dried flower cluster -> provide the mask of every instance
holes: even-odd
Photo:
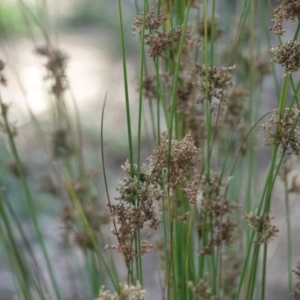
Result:
[[[237,290],[238,282],[240,278],[240,273],[241,275],[244,259],[243,254],[240,250],[240,246],[234,243],[230,248],[229,246],[223,254],[222,271],[222,290],[224,294],[224,299],[227,295],[226,299],[237,299]]]
[[[209,282],[204,278],[201,278],[195,286],[192,282],[187,283],[189,284],[188,285],[192,291],[195,297],[195,299],[204,300],[214,300],[217,298],[213,295],[212,290],[212,289]]]
[[[156,83],[157,81],[155,73],[154,75],[152,74],[153,75],[148,75],[144,77],[142,86],[144,98],[148,99],[149,100],[153,100],[157,99],[157,88]]]
[[[245,215],[245,218],[247,222],[248,227],[252,230],[256,232],[257,232],[257,239],[253,242],[258,245],[265,243],[268,243],[277,235],[279,231],[277,227],[277,226],[271,224],[271,219],[272,221],[273,217],[270,217],[269,213],[267,213],[262,216],[260,216],[253,212],[250,213]]]
[[[232,77],[231,72],[235,67],[224,68],[218,67],[211,67],[207,68],[203,65],[197,64],[194,69],[193,72],[199,76],[199,80],[197,81],[196,85],[201,93],[199,101],[202,102],[206,99],[211,101],[215,98],[221,100],[224,92],[227,88],[232,86]]]
[[[243,72],[246,70],[252,70],[250,71],[254,73],[253,79],[256,84],[261,85],[264,78],[266,76],[271,73],[271,68],[270,64],[268,51],[260,49],[259,50],[258,52],[254,53],[250,52],[248,48],[242,52],[239,56],[239,58],[241,61],[241,65],[243,65],[243,68],[238,68],[243,70]]]
[[[57,197],[55,196],[59,196],[60,192],[60,190],[56,183],[53,180],[49,174],[44,175],[40,176],[39,181],[39,190],[45,193]]]
[[[63,235],[64,240],[68,242],[72,238],[75,244],[79,247],[85,250],[88,249],[94,250],[94,242],[97,242],[100,234],[100,229],[102,224],[104,224],[102,215],[99,209],[97,209],[93,206],[89,205],[84,205],[83,210],[84,216],[90,228],[90,231],[84,227],[79,225],[80,223],[84,223],[77,211],[73,206],[69,205],[65,205],[61,213],[61,219],[64,225],[63,230]]]
[[[0,119],[0,131],[4,133],[8,133],[10,130],[10,134],[11,132],[12,136],[16,136],[18,132],[15,123],[12,123],[8,124],[8,114],[10,106],[2,102],[1,102],[0,106],[1,110],[1,114],[0,117],[4,118],[3,119],[3,121]],[[9,126],[9,128],[6,127]]]
[[[155,31],[154,33],[145,35],[145,41],[147,46],[148,44],[149,48],[148,53],[150,57],[159,57],[159,56],[163,57],[163,52],[167,50],[173,51],[175,52],[178,48],[178,44],[182,37],[184,31],[182,26],[178,26],[173,29],[167,32],[163,32]],[[184,39],[184,43],[186,44],[193,43],[192,38],[191,31],[187,29],[185,33]]]
[[[5,76],[2,74],[5,67],[5,66],[4,62],[0,59],[0,85],[1,83],[4,87],[5,86],[7,85],[7,81]]]
[[[72,154],[73,154],[73,149],[71,145],[70,135],[69,131],[66,128],[62,127],[58,128],[53,132],[51,141],[52,153],[53,158],[63,158]]]
[[[292,295],[296,300],[300,300],[300,260],[297,264],[296,269],[292,271],[295,273],[295,274],[298,280],[297,285],[296,283],[295,289]]]
[[[224,93],[224,97],[221,104],[221,114],[222,122],[232,128],[236,130],[237,126],[244,120],[240,117],[246,113],[245,103],[249,96],[246,87],[240,84],[234,86],[228,90]]]
[[[52,79],[53,81],[51,88],[51,92],[57,99],[61,99],[62,94],[66,90],[67,86],[66,67],[68,57],[62,52],[60,50],[54,49],[49,45],[44,46],[36,47],[36,53],[46,58],[47,60],[45,67],[48,72],[47,79]]]
[[[196,105],[196,87],[195,87],[193,75],[190,71],[192,63],[188,58],[190,56],[185,55],[181,70],[179,74],[179,79],[177,89],[177,112],[183,115],[184,126],[193,138],[197,147],[201,145],[205,138],[205,122],[204,113],[202,107]],[[165,72],[162,72],[158,75],[149,75],[143,79],[143,94],[145,99],[151,100],[162,99],[162,100],[167,99],[172,92],[173,82],[173,76]],[[161,86],[157,86],[158,83]]]
[[[212,236],[200,253],[209,255],[213,253],[214,249],[224,244],[228,247],[233,241],[233,237],[237,226],[232,220],[232,215],[237,207],[235,204],[229,202],[224,192],[229,184],[231,178],[222,181],[219,173],[215,172],[211,172],[210,179],[208,183],[206,179],[201,180],[200,188],[201,198],[201,212],[207,214],[210,220],[207,224],[203,224],[203,222],[197,223],[196,226],[200,232],[205,228],[210,228],[212,223],[214,231]]]
[[[157,175],[149,166],[143,166],[138,179],[137,174],[137,165],[133,166],[135,174],[131,175],[131,168],[128,161],[122,167],[126,176],[124,180],[118,184],[117,190],[120,194],[120,196],[116,198],[117,204],[108,204],[111,214],[112,220],[116,223],[118,227],[117,231],[113,229],[113,232],[117,237],[119,244],[105,247],[121,252],[123,254],[126,264],[129,264],[132,259],[138,254],[133,248],[133,240],[137,231],[147,226],[152,229],[158,229],[160,222],[156,214],[155,207],[155,203],[161,199],[163,192],[157,182]],[[142,254],[148,253],[153,246],[146,241],[143,241],[141,247]]]
[[[200,151],[201,150],[194,145],[194,141],[191,135],[187,134],[182,140],[171,140],[171,151],[169,157],[169,140],[164,141],[160,147],[154,151],[153,155],[150,156],[149,159],[152,163],[156,165],[156,168],[163,170],[164,168],[165,170],[169,167],[169,176],[168,181],[169,187],[173,189],[177,189],[182,182],[187,179],[189,174],[190,174],[194,171],[199,160],[198,156]]]
[[[274,48],[270,49],[270,52],[273,56],[272,61],[273,61],[281,65],[286,68],[286,72],[284,76],[287,76],[294,72],[298,71],[300,68],[300,45],[298,42],[289,40],[284,45],[280,45]]]
[[[261,125],[262,127],[262,131],[266,134],[265,145],[280,145],[283,152],[288,154],[292,154],[299,155],[300,153],[300,128],[298,124],[298,117],[299,113],[294,110],[287,112],[281,117],[276,109],[273,114],[271,118]],[[275,128],[272,132],[272,127]]]
[[[103,207],[99,207],[97,196],[94,195],[89,185],[89,183],[95,178],[96,174],[95,172],[87,172],[85,180],[81,178],[74,178],[73,180],[65,181],[65,189],[67,190],[70,204],[65,204],[60,215],[63,226],[62,236],[66,242],[73,240],[76,245],[83,249],[89,249],[93,250],[95,245],[99,240],[102,225],[106,225],[111,221],[107,211],[104,210]],[[74,198],[79,202],[81,207],[80,210],[74,205]]]
[[[300,193],[300,172],[298,167],[297,169],[297,160],[296,156],[289,156],[285,163],[281,164],[281,166],[278,174],[280,178],[284,183],[289,193]]]
[[[8,132],[8,127],[7,129],[6,122],[8,121],[8,117],[9,105],[6,104],[1,101],[0,106],[1,110],[0,111],[0,116],[1,117],[3,118],[3,122],[0,118],[0,130],[1,132],[6,133]],[[3,75],[3,71],[5,67],[5,66],[4,62],[0,59],[0,85],[4,85],[5,86],[7,85],[7,81],[5,76]],[[13,136],[17,135],[17,130],[15,125],[13,124],[9,124],[10,128],[9,129],[11,133]]]
[[[26,176],[29,175],[29,169],[27,165],[23,162],[21,160],[20,164],[18,164],[14,161],[10,161],[5,164],[5,169],[12,174],[17,177],[22,177],[22,175]],[[19,169],[20,167],[22,173],[23,174],[20,174]]]
[[[133,28],[133,35],[137,32],[141,32],[143,24],[145,25],[145,29],[149,30],[151,32],[145,35],[145,42],[149,47],[148,53],[150,57],[164,57],[163,52],[167,50],[175,51],[178,47],[178,43],[181,39],[183,34],[183,26],[178,26],[172,29],[167,32],[159,31],[159,28],[168,18],[167,14],[163,13],[156,17],[154,15],[154,10],[152,7],[145,15],[141,13],[136,18],[134,22]],[[185,43],[189,44],[193,44],[191,30],[187,29],[184,37]]]
[[[154,9],[153,7],[148,11],[146,12],[145,16],[145,18],[143,13],[139,13],[136,18],[132,27],[133,33],[134,34],[138,32],[141,32],[143,27],[143,22],[144,24],[144,28],[146,29],[153,30],[157,30],[163,23],[169,19],[169,17],[166,13],[162,12],[161,14],[156,17],[155,17],[154,13]]]
[[[101,286],[99,293],[99,297],[94,300],[134,300],[143,299],[145,295],[145,290],[142,289],[141,285],[137,282],[136,286],[132,285],[129,285],[125,283],[120,283],[120,294],[115,293],[111,293],[111,292],[105,289],[105,286]]]
[[[277,35],[281,35],[286,31],[282,29],[282,25],[283,21],[290,20],[295,21],[293,20],[298,20],[300,17],[300,4],[298,0],[279,0],[280,4],[274,11],[274,19],[271,21],[274,23],[273,28],[270,29]]]
[[[210,19],[206,20],[206,27],[203,19],[199,25],[198,32],[199,30],[199,35],[204,38],[205,34],[205,29],[207,32],[207,38],[209,42],[215,41],[221,37],[224,31],[218,26],[218,18],[214,17],[216,18],[213,20]]]
[[[162,199],[164,193],[159,184],[162,180],[166,180],[170,188],[177,189],[181,183],[185,181],[194,170],[198,161],[198,157],[199,149],[195,146],[191,136],[187,135],[183,140],[172,140],[170,158],[168,148],[168,140],[165,140],[154,152],[148,159],[150,166],[142,166],[139,175],[137,169],[137,165],[133,164],[133,176],[131,167],[128,160],[122,168],[126,175],[125,179],[118,184],[117,190],[121,196],[116,198],[117,204],[108,204],[111,212],[112,219],[118,228],[112,231],[117,237],[119,244],[105,247],[122,253],[126,262],[127,266],[133,258],[138,254],[136,249],[133,249],[133,240],[137,231],[147,226],[152,229],[157,230],[160,224],[160,221],[157,216],[155,205]],[[153,246],[145,240],[141,245],[141,254],[149,253]],[[166,179],[168,164],[169,163],[170,176]]]

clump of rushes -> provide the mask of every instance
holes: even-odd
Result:
[[[216,1],[186,0],[157,1],[157,7],[149,8],[149,1],[135,1],[136,9],[144,9],[135,19],[132,30],[140,42],[141,50],[138,88],[139,96],[138,127],[135,133],[131,122],[133,115],[131,110],[127,70],[126,46],[128,42],[122,19],[122,5],[123,1],[119,0],[120,31],[121,35],[129,151],[129,160],[123,164],[124,179],[117,184],[117,197],[106,204],[101,202],[94,180],[98,172],[87,172],[81,147],[82,142],[79,118],[76,111],[76,133],[64,98],[69,87],[66,71],[68,57],[47,38],[45,46],[36,47],[35,52],[43,58],[49,95],[55,100],[54,127],[51,136],[51,152],[55,169],[56,181],[52,182],[53,175],[42,178],[41,190],[65,201],[60,216],[63,226],[62,235],[66,246],[72,243],[81,249],[85,259],[91,289],[87,294],[97,300],[135,300],[145,298],[143,284],[148,285],[142,255],[156,250],[160,271],[161,299],[201,299],[205,300],[228,299],[254,299],[259,291],[261,299],[265,299],[268,253],[268,243],[279,233],[270,214],[272,204],[272,191],[278,175],[283,179],[288,212],[289,193],[300,191],[300,176],[290,162],[284,164],[278,174],[277,161],[281,147],[282,153],[280,163],[284,161],[284,154],[300,155],[300,128],[298,124],[298,110],[293,109],[299,84],[290,75],[300,69],[300,47],[298,41],[298,27],[293,40],[265,52],[257,23],[255,5],[245,5],[237,29],[227,23],[227,16],[235,17],[222,11],[220,23],[216,12],[226,7]],[[278,108],[261,127],[266,135],[266,145],[274,146],[267,175],[262,189],[256,188],[257,167],[256,163],[257,137],[251,136],[258,121],[260,98],[263,80],[270,71],[270,64],[278,63],[286,69],[282,90],[277,82]],[[300,5],[298,0],[279,0],[280,5],[274,12],[272,32],[282,36],[284,20],[300,20]],[[142,135],[151,128],[157,146],[145,165],[141,165]],[[116,251],[123,256],[127,269],[126,283],[119,283],[119,267],[114,263],[112,251],[101,251],[105,248]],[[13,125],[8,126],[7,115],[9,108],[0,98],[2,111],[0,129],[7,130],[12,144]],[[25,290],[24,299],[32,299],[31,288],[27,288],[27,269],[23,268],[16,275],[23,274],[19,291]],[[25,171],[21,161],[17,159],[19,166],[5,165],[9,170],[18,176],[22,167],[24,173],[20,178],[26,183]],[[5,64],[0,59],[0,87],[8,82],[3,74]],[[113,241],[107,240],[103,225],[111,224]],[[244,218],[252,232],[239,224],[242,209],[247,212]],[[290,109],[286,108],[290,91],[291,86],[295,94]],[[144,105],[149,105],[151,127],[147,126],[148,117],[143,113]],[[11,223],[5,221],[0,200],[0,216],[4,227]],[[297,283],[293,297],[300,300],[300,287]],[[158,240],[150,240],[150,231],[157,231]],[[295,273],[300,280],[300,265],[298,264]],[[290,295],[293,290],[292,281],[288,278]],[[288,244],[292,240],[288,221]],[[293,254],[288,247],[288,255],[290,262]],[[105,160],[102,156],[104,179],[105,175]],[[218,24],[229,25],[225,31]],[[24,191],[29,196],[29,190],[24,183]],[[292,268],[289,261],[289,273],[292,278]],[[101,125],[101,146],[104,140]],[[137,146],[132,140],[137,137]],[[261,198],[256,193],[262,190]],[[261,202],[252,202],[259,197]],[[78,291],[81,298],[87,297]],[[164,129],[169,133],[161,135]],[[12,255],[9,261],[16,261]],[[30,209],[35,213],[35,205]]]
[[[295,41],[289,40],[284,45],[280,45],[274,48],[270,49],[270,52],[273,56],[272,61],[273,61],[280,64],[281,65],[286,68],[286,72],[284,76],[292,75],[290,74],[293,72],[297,72],[300,68],[300,45],[299,43]]]
[[[268,243],[277,235],[279,231],[277,227],[277,226],[271,224],[271,219],[272,221],[273,217],[270,217],[269,213],[264,214],[263,216],[259,216],[257,213],[253,212],[250,213],[245,215],[245,218],[247,222],[248,227],[252,230],[256,232],[257,232],[257,239],[253,242],[257,245]]]
[[[299,155],[300,153],[300,129],[298,123],[298,112],[293,110],[287,112],[281,117],[276,109],[271,118],[266,121],[265,123],[261,124],[263,132],[266,134],[265,145],[280,145],[283,152],[288,154],[292,154]],[[274,131],[272,131],[272,127],[275,127]]]
[[[274,25],[271,29],[274,33],[278,35],[282,35],[285,31],[284,29],[283,31],[282,23],[287,20],[291,20],[294,21],[299,19],[300,17],[300,4],[298,0],[279,0],[280,4],[274,11],[274,18],[272,21]]]
[[[143,241],[141,245],[141,253],[136,253],[132,246],[133,240],[137,231],[147,226],[152,229],[156,230],[159,228],[160,222],[156,212],[155,203],[159,203],[162,199],[164,193],[159,184],[161,179],[167,180],[168,186],[174,190],[178,188],[183,181],[187,179],[188,175],[192,173],[197,165],[199,150],[194,144],[192,137],[188,135],[182,140],[172,140],[172,147],[169,159],[168,144],[168,140],[165,140],[154,152],[148,159],[149,165],[143,165],[137,178],[137,165],[133,165],[134,175],[132,178],[130,165],[127,161],[123,167],[122,167],[126,176],[124,180],[118,184],[117,190],[121,195],[116,198],[117,204],[108,204],[111,214],[112,220],[116,223],[118,227],[117,231],[113,229],[113,234],[117,235],[118,243],[119,244],[105,247],[109,249],[113,249],[122,253],[127,265],[139,254],[144,254],[149,252],[154,247],[147,241]],[[168,163],[170,167],[170,176],[166,179]]]
[[[300,300],[300,262],[298,262],[295,270],[292,271],[294,272],[296,276],[299,281],[296,285],[294,291],[292,295],[296,300]]]
[[[141,286],[137,281],[137,285],[129,285],[125,283],[120,283],[120,293],[112,293],[109,291],[105,289],[105,286],[101,286],[99,293],[99,297],[94,300],[134,300],[143,299],[145,295],[145,290],[143,290]]]

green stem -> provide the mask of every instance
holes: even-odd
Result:
[[[130,108],[129,99],[128,82],[127,69],[126,56],[125,43],[124,32],[123,21],[123,17],[121,0],[118,0],[118,8],[119,14],[120,30],[121,42],[122,54],[123,74],[124,78],[124,82],[125,100],[126,106],[127,128],[128,134],[129,156],[129,160],[131,168],[131,172],[132,178],[134,173],[133,166],[133,150],[132,143],[131,122]]]
[[[7,113],[7,107],[2,103],[1,94],[0,97],[0,102],[2,113],[3,118],[5,123],[5,127],[8,135],[9,144],[16,163],[22,186],[28,206],[31,217],[35,230],[37,234],[38,240],[42,250],[43,255],[45,259],[47,267],[50,277],[52,285],[56,295],[57,299],[62,299],[59,290],[52,268],[50,260],[43,240],[39,225],[38,225],[35,207],[25,176],[21,160],[19,156],[12,132],[10,126],[8,122]]]
[[[285,197],[286,219],[287,221],[287,249],[288,269],[288,288],[289,294],[288,298],[292,300],[291,296],[290,296],[293,291],[292,271],[292,248],[291,225],[290,215],[289,198],[289,194],[287,181],[286,178],[284,183],[285,189],[285,193],[284,191]]]

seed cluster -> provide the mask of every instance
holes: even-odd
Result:
[[[265,144],[268,145],[280,145],[283,152],[288,154],[292,154],[299,155],[300,153],[300,128],[298,124],[299,113],[294,110],[287,112],[281,117],[276,109],[273,114],[271,118],[261,125],[263,131],[266,135]],[[272,127],[275,127],[274,131],[272,131]]]
[[[108,290],[106,290],[105,286],[101,286],[99,293],[99,297],[94,300],[127,300],[140,299],[144,299],[145,295],[145,290],[143,290],[141,286],[137,281],[137,285],[129,285],[125,283],[120,283],[120,292],[119,294],[115,293],[112,293]]]
[[[5,66],[4,62],[0,59],[0,84],[3,84],[1,85],[6,86],[7,84],[7,80],[3,74],[2,74],[5,67]]]
[[[46,62],[45,67],[48,72],[46,78],[53,80],[51,87],[51,93],[59,99],[61,99],[62,94],[67,89],[67,83],[66,68],[68,57],[64,53],[57,49],[52,48],[49,44],[45,46],[41,46],[36,48],[36,53],[46,58]]]
[[[245,115],[246,111],[245,105],[246,101],[249,97],[246,87],[242,84],[238,84],[225,91],[223,99],[221,105],[221,114],[222,122],[232,128],[235,128],[243,122],[241,116]]]
[[[183,26],[178,26],[169,30],[168,32],[160,31],[159,28],[169,18],[166,13],[162,13],[156,17],[155,17],[153,8],[151,8],[147,13],[146,11],[145,18],[143,13],[138,14],[134,22],[133,28],[133,35],[137,32],[141,32],[144,23],[144,29],[150,32],[145,34],[145,44],[149,47],[148,51],[149,57],[164,57],[163,53],[167,50],[172,51],[175,53],[178,48],[178,44],[184,34],[184,40],[185,44],[191,44],[195,43],[192,39],[192,34],[191,30],[187,29],[185,33],[184,33]]]
[[[157,215],[156,203],[160,203],[164,195],[164,191],[160,186],[159,182],[166,181],[173,190],[177,189],[182,182],[187,179],[188,175],[194,170],[196,166],[199,149],[195,147],[192,136],[188,135],[182,140],[172,140],[171,144],[172,146],[170,156],[168,150],[168,140],[165,140],[154,152],[148,159],[149,165],[142,166],[139,175],[137,165],[134,164],[132,169],[128,160],[123,167],[124,172],[126,176],[122,182],[119,182],[117,189],[120,195],[116,198],[116,204],[109,203],[108,206],[110,210],[112,219],[117,226],[113,231],[117,238],[119,244],[105,247],[108,249],[112,249],[122,253],[124,257],[126,264],[129,264],[138,253],[136,249],[133,249],[133,240],[137,231],[145,227],[156,230],[159,228],[160,221]],[[154,246],[145,240],[140,246],[141,255],[150,252]],[[168,165],[170,161],[170,176],[166,179],[166,171]]]
[[[212,289],[209,282],[204,278],[200,278],[196,285],[191,282],[188,283],[188,285],[192,292],[196,298],[196,299],[207,300],[215,300],[216,298],[213,294]]]
[[[139,13],[136,18],[134,22],[134,25],[132,26],[133,34],[142,32],[143,24],[145,29],[154,30],[158,30],[158,29],[163,23],[169,19],[169,17],[166,13],[162,12],[161,14],[156,17],[155,18],[154,9],[153,7],[145,13],[145,18],[143,13]]]
[[[196,84],[197,87],[201,93],[201,97],[200,97],[199,101],[202,102],[206,99],[211,101],[215,98],[221,100],[224,92],[227,88],[232,86],[232,79],[231,72],[235,67],[224,68],[218,67],[211,67],[207,68],[203,65],[197,64],[194,69],[193,72],[199,76],[199,79]]]
[[[298,71],[300,68],[300,44],[297,42],[289,40],[285,44],[277,46],[277,47],[270,49],[270,53],[273,55],[272,61],[273,61],[280,64],[281,65],[286,68],[286,71],[285,76],[287,76],[294,72]]]
[[[117,237],[118,241],[118,245],[106,246],[107,249],[113,249],[123,254],[126,264],[129,264],[132,259],[138,254],[133,248],[133,240],[137,231],[138,230],[143,228],[146,226],[154,230],[158,229],[160,223],[155,208],[155,202],[160,201],[162,197],[163,193],[158,183],[156,174],[149,166],[143,166],[138,179],[137,174],[137,165],[133,166],[134,172],[133,176],[130,165],[127,160],[123,167],[124,172],[126,176],[123,181],[118,183],[117,191],[119,192],[120,196],[115,199],[118,203],[114,204],[108,204],[111,214],[112,219],[119,228],[112,231]],[[141,247],[141,254],[149,253],[153,246],[146,241],[143,241]]]
[[[274,11],[274,18],[272,21],[274,25],[271,29],[274,33],[278,35],[282,35],[285,31],[282,26],[283,21],[290,20],[295,21],[293,20],[298,20],[300,17],[300,4],[298,0],[279,0],[280,4]]]
[[[168,181],[169,187],[174,190],[178,188],[181,183],[185,180],[192,171],[194,171],[198,161],[198,155],[200,150],[194,145],[194,141],[192,136],[188,134],[184,138],[183,140],[171,140],[171,151],[169,156],[169,140],[164,141],[160,147],[151,155],[149,159],[151,162],[156,164],[158,168],[166,170],[169,165],[169,176]]]
[[[258,245],[266,243],[268,243],[277,235],[279,231],[277,227],[277,226],[271,224],[271,219],[272,221],[273,217],[270,217],[269,213],[267,213],[262,216],[260,216],[253,212],[250,213],[245,215],[245,218],[247,222],[248,227],[252,230],[256,232],[257,232],[257,239],[253,242]]]
[[[101,230],[102,226],[108,224],[110,220],[108,213],[102,206],[99,206],[99,199],[93,193],[89,185],[96,177],[97,173],[89,171],[91,172],[86,172],[86,180],[79,178],[75,178],[71,180],[65,180],[64,187],[68,194],[68,198],[61,212],[60,217],[63,224],[62,236],[65,242],[73,241],[77,246],[84,250],[88,249],[93,251],[95,248],[95,243],[99,243],[99,238],[101,234]],[[78,201],[78,205],[74,205],[74,201]],[[80,208],[78,208],[79,204]]]
[[[204,254],[209,255],[213,253],[216,248],[224,244],[228,246],[232,243],[235,231],[237,227],[236,223],[232,221],[234,216],[233,214],[237,207],[236,205],[229,202],[224,192],[229,183],[231,178],[222,181],[219,172],[210,172],[210,180],[203,178],[200,185],[201,201],[201,212],[209,217],[210,222],[204,223],[203,222],[196,224],[201,230],[208,229],[211,224],[213,224],[213,233],[211,238],[200,252],[200,254]]]

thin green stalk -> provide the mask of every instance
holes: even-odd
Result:
[[[144,73],[145,53],[145,18],[146,12],[148,8],[147,1],[144,1],[143,20],[140,42],[141,47],[139,79],[139,93],[138,120],[137,155],[137,184],[139,189],[140,184],[140,180],[141,158],[141,141],[142,119],[143,95],[143,77]],[[135,235],[135,249],[138,254],[136,257],[136,270],[137,278],[140,282],[143,286],[142,266],[141,257],[141,241],[140,232],[138,229]],[[139,206],[140,199],[138,199],[136,204],[134,205]]]
[[[211,24],[211,35],[210,40],[211,38],[210,45],[210,67],[213,67],[214,63],[214,50],[215,42],[214,44],[215,34],[215,25],[216,5],[215,0],[212,1]]]
[[[0,222],[0,235],[8,257],[10,258],[13,257],[11,261],[11,266],[14,270],[20,286],[23,292],[23,296],[27,299],[30,300],[31,298],[29,289],[31,273],[29,272],[28,268],[26,268],[18,247],[13,234],[12,229],[7,216],[4,208],[2,204],[3,202],[0,194],[0,211],[1,221],[3,221],[6,229],[2,229],[2,225]],[[6,234],[9,236],[6,238]]]
[[[248,265],[251,252],[253,242],[255,234],[254,232],[253,232],[250,239],[246,249],[247,249],[247,252],[246,257],[244,261],[243,268],[241,274],[240,280],[239,281],[238,288],[235,300],[239,300],[240,298],[240,296],[244,282],[245,279],[247,274]]]
[[[193,205],[190,213],[188,219],[187,226],[187,230],[185,243],[187,246],[187,248],[185,252],[184,265],[184,270],[188,275],[190,268],[191,265],[192,269],[192,273],[190,277],[189,276],[188,281],[195,280],[196,276],[195,275],[195,264],[193,254],[194,249],[194,245],[192,235],[192,223],[194,216],[196,205]],[[186,291],[186,299],[190,299],[191,292],[187,288]]]
[[[288,299],[292,299],[290,295],[293,291],[292,269],[292,244],[291,227],[290,212],[289,199],[289,195],[287,179],[285,179],[284,184],[285,205],[286,210],[287,230],[287,250],[288,270],[287,268],[288,276],[288,288],[289,294]]]
[[[279,101],[278,110],[279,114],[282,119],[284,111],[286,105],[286,101],[288,93],[289,81],[287,77],[285,77],[283,83],[281,90]]]
[[[11,216],[21,235],[26,248],[30,255],[33,263],[33,269],[34,267],[33,274],[34,272],[37,279],[37,283],[35,283],[40,297],[40,299],[45,299],[44,292],[45,290],[45,294],[49,293],[48,288],[42,274],[34,255],[28,240],[27,239],[24,231],[8,199],[6,199],[4,195],[1,200],[1,192],[0,195],[0,202],[6,205]],[[6,227],[6,232],[8,233],[10,242],[12,245],[16,254],[14,256],[14,260],[17,256],[18,266],[24,266],[24,272],[26,279],[30,273],[29,271],[29,266],[25,266],[26,261],[23,262],[23,255],[19,254],[19,248],[14,240],[13,232],[9,224],[9,218],[4,214],[5,210],[0,204],[0,210],[2,210],[2,219],[4,220]],[[30,269],[32,269],[32,266],[30,266]]]
[[[32,299],[29,287],[30,286],[28,278],[26,276],[26,272],[24,272],[23,268],[23,264],[19,265],[19,261],[14,258],[19,257],[14,255],[18,252],[14,252],[12,255],[11,243],[14,239],[13,237],[9,237],[7,240],[5,236],[4,230],[0,222],[0,232],[1,240],[3,244],[10,262],[10,265],[16,277],[20,287],[22,291],[22,298],[26,300],[30,300]],[[7,229],[7,225],[6,228],[4,229]],[[14,247],[12,248],[15,248],[15,244]]]
[[[124,32],[123,21],[122,4],[121,0],[118,0],[119,21],[120,25],[121,49],[122,47],[122,60],[123,68],[124,84],[125,98],[126,108],[127,126],[128,136],[129,156],[129,160],[131,168],[131,175],[133,178],[133,150],[132,143],[131,122],[130,108],[129,97],[128,84],[127,67],[126,58],[125,41]]]
[[[160,131],[160,102],[162,105],[163,109],[164,117],[166,124],[167,128],[170,128],[171,126],[171,122],[169,119],[169,117],[167,111],[167,104],[163,96],[162,85],[161,87],[160,79],[159,66],[160,66],[158,58],[157,60],[154,60],[154,65],[155,69],[156,79],[157,91],[156,89],[157,95],[157,132],[158,144],[160,145],[161,132]]]
[[[255,245],[254,250],[252,261],[251,272],[250,270],[249,287],[247,294],[246,300],[252,300],[255,288],[256,279],[257,275],[258,263],[259,257],[260,245]]]
[[[217,266],[218,266],[215,261],[215,254],[213,253],[210,257],[210,265],[211,279],[212,285],[211,283],[212,289],[212,294],[215,295],[217,294],[218,276],[217,275]],[[210,218],[210,238],[213,242],[214,238],[214,231],[213,216],[208,217]]]
[[[200,255],[198,264],[199,268],[199,278],[203,278],[206,264],[205,255]],[[206,228],[204,228],[201,232],[200,245],[202,249],[207,245],[208,235]],[[207,223],[207,217],[208,217],[206,212],[202,212],[202,222],[200,223],[205,224]]]
[[[267,274],[267,257],[268,245],[266,242],[263,247],[263,260],[262,277],[262,282],[261,295],[261,299],[265,299],[265,290]]]
[[[206,170],[205,174],[206,178],[206,182],[209,183],[210,179],[210,174],[211,154],[211,150],[210,152],[212,134],[211,127],[211,104],[210,99],[208,99],[209,77],[209,70],[210,62],[208,56],[208,27],[207,29],[208,23],[208,0],[204,0],[203,5],[203,11],[204,33],[204,52],[205,74],[205,114],[206,136]]]

